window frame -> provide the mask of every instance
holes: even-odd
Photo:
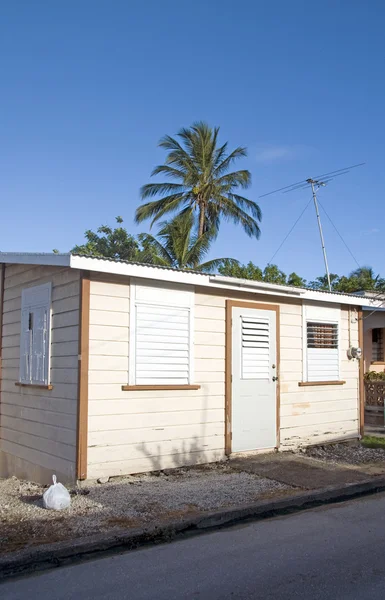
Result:
[[[341,309],[332,307],[321,307],[309,304],[308,305],[304,304],[302,312],[302,361],[303,365],[302,382],[305,383],[322,385],[322,380],[316,381],[309,381],[308,374],[308,358],[307,335],[307,323],[316,323],[328,325],[337,325],[338,337],[337,336],[338,346],[337,350],[338,354],[338,374],[336,379],[327,380],[334,383],[340,382],[341,374]]]
[[[19,375],[18,384],[28,386],[50,386],[51,346],[51,340],[52,334],[51,330],[52,316],[52,285],[50,282],[44,284],[23,288],[21,294],[20,325],[19,360]],[[29,379],[22,377],[22,371],[23,349],[23,338],[24,334],[23,327],[23,313],[27,310],[31,313],[35,309],[44,308],[47,312],[47,321],[46,360],[44,370],[44,379],[40,380],[32,379],[32,369],[30,364]]]
[[[373,364],[381,364],[385,362],[385,344],[384,346],[385,339],[384,332],[384,328],[378,327],[373,327],[371,330],[371,359],[370,363]],[[373,358],[373,333],[376,329],[377,330],[381,332],[381,341],[380,345],[381,345],[382,356],[379,358]]]
[[[190,286],[183,286],[178,284],[158,285],[139,280],[131,280],[130,289],[129,341],[128,387],[153,388],[159,387],[184,388],[189,387],[194,385],[194,300],[195,296],[194,289]],[[188,324],[188,380],[187,384],[172,384],[168,383],[140,384],[136,384],[136,309],[138,305],[147,306],[161,306],[164,308],[173,308],[187,310],[189,315]],[[137,299],[137,292],[139,288],[146,288],[152,291],[156,294],[156,301],[152,300]],[[186,292],[183,296],[185,301],[178,300],[178,295],[172,293],[176,291]],[[161,291],[171,294],[171,300],[162,298]]]

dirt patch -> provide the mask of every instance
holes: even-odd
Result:
[[[91,535],[102,532],[143,526],[150,523],[155,524],[220,508],[251,503],[261,499],[290,491],[290,487],[281,483],[249,473],[233,471],[227,463],[197,468],[172,470],[166,474],[136,476],[117,479],[105,484],[94,483],[84,488],[71,490],[71,505],[68,510],[57,512],[44,509],[42,503],[43,487],[33,483],[21,481],[15,478],[0,481],[0,555],[31,546]]]
[[[334,444],[309,448],[306,451],[306,456],[320,460],[330,462],[336,464],[359,465],[366,465],[376,463],[382,463],[385,467],[385,449],[380,449],[366,448],[360,445]]]

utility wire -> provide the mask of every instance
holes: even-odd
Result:
[[[332,225],[342,241],[355,262],[360,269],[362,265],[360,265],[347,244],[330,217],[322,204],[318,198],[318,202],[326,216]],[[380,308],[384,305],[385,300],[383,300],[378,308],[377,307],[371,312],[362,319],[365,320],[373,314]],[[373,300],[377,299],[381,299],[385,291],[380,291],[372,298]]]
[[[268,262],[267,265],[270,265],[272,261],[278,253],[300,220],[305,212],[312,201],[312,196],[301,213],[289,231],[286,236],[281,243],[278,248],[275,252],[272,257]]]
[[[319,204],[321,207],[323,211],[335,230],[338,235],[348,251],[359,268],[361,268],[361,266],[347,244],[339,231],[329,215],[328,214],[322,203],[321,203],[319,199],[317,199]]]

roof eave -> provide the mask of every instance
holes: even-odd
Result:
[[[71,255],[68,253],[24,253],[0,252],[0,264],[8,263],[11,264],[24,264],[31,265],[54,266],[71,267]]]

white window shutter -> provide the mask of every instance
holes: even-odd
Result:
[[[307,373],[309,382],[316,381],[339,381],[339,337],[338,324],[331,323],[307,322]]]
[[[50,331],[51,289],[51,283],[24,289],[22,290],[21,328],[20,357],[20,381],[25,383],[36,384],[43,384],[47,385],[49,382],[49,365]]]
[[[32,333],[29,328],[30,322],[30,311],[27,309],[23,309],[21,317],[21,332],[20,355],[20,378],[21,382],[30,382],[32,378],[31,369],[31,363],[32,349],[31,345],[32,339]]]
[[[135,381],[137,385],[160,385],[164,384],[181,385],[189,383],[190,347],[189,343],[190,327],[190,318],[189,309],[176,307],[144,304],[138,303],[136,307],[135,338]]]
[[[48,318],[47,311],[44,307],[40,307],[33,310],[33,325],[32,348],[32,380],[36,382],[48,383],[47,378],[47,371],[46,367],[47,359],[47,322]]]

